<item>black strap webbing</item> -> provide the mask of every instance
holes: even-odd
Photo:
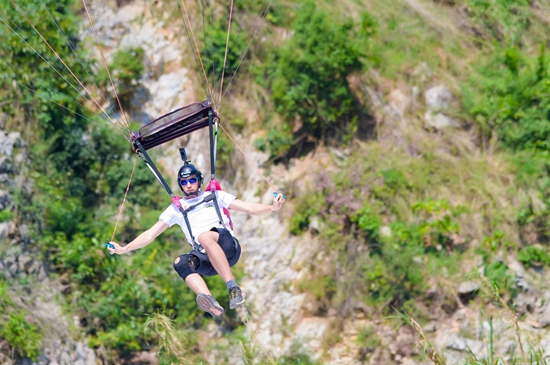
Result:
[[[216,196],[215,189],[211,193],[202,200],[186,209],[180,206],[179,210],[183,216],[194,248],[202,251],[202,247],[196,240],[192,232],[187,213],[199,205],[207,202],[212,201],[219,219],[219,222],[222,227],[225,227],[222,216]],[[175,198],[175,195],[170,188],[147,153],[146,150],[139,139],[134,139],[133,143],[139,156],[146,164],[164,188],[171,198]],[[210,138],[211,175],[211,179],[215,179],[215,161],[214,138],[213,126],[214,122],[214,114],[211,107],[208,110],[208,122]]]

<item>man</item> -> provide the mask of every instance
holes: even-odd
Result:
[[[231,194],[221,191],[212,191],[202,192],[203,174],[192,164],[186,161],[178,173],[178,183],[184,194],[183,198],[175,198],[170,206],[160,215],[159,220],[156,224],[123,247],[115,242],[110,242],[113,247],[108,249],[111,254],[123,254],[146,246],[168,228],[176,224],[180,226],[193,250],[176,258],[174,262],[174,268],[182,278],[197,295],[196,300],[198,307],[216,317],[222,316],[224,310],[211,294],[202,276],[212,276],[219,274],[227,284],[230,302],[230,310],[245,303],[245,295],[235,281],[230,268],[238,262],[241,254],[241,247],[238,241],[234,236],[228,217],[219,213],[221,209],[230,209],[256,215],[260,215],[279,210],[285,201],[284,197],[280,194],[274,197],[272,205],[249,203],[237,199]],[[187,217],[180,211],[180,207],[185,210]],[[211,194],[215,194],[216,199],[212,200]]]

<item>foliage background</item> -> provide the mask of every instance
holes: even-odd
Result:
[[[226,112],[236,131],[260,137],[250,142],[270,156],[268,164],[302,158],[313,149],[334,148],[345,151],[334,169],[312,173],[315,184],[293,183],[289,193],[293,211],[287,222],[292,234],[312,233],[322,241],[324,256],[336,258],[328,263],[319,255],[298,287],[316,300],[315,315],[323,316],[334,308],[343,319],[354,312],[354,303],[364,303],[382,318],[397,309],[426,321],[432,312],[445,317],[460,305],[451,287],[467,278],[474,261],[480,261],[485,277],[505,303],[511,303],[517,294],[514,274],[503,257],[513,256],[527,268],[550,266],[548,220],[550,205],[548,162],[550,121],[548,39],[549,23],[536,14],[550,10],[548,1],[464,0],[453,2],[424,1],[415,9],[407,1],[388,2],[373,0],[335,4],[323,1],[299,0],[275,4],[264,17],[264,42],[253,46],[231,95],[261,105],[261,123],[248,126],[236,109]],[[33,184],[10,188],[16,203],[0,213],[0,220],[28,224],[34,252],[47,264],[51,274],[65,283],[66,312],[78,314],[90,347],[107,346],[112,356],[149,348],[159,335],[143,329],[149,315],[163,312],[187,334],[192,348],[194,332],[210,321],[194,305],[194,298],[172,271],[171,263],[180,241],[173,232],[163,235],[156,246],[123,258],[105,255],[102,244],[114,229],[114,219],[135,161],[124,141],[80,94],[80,87],[64,78],[63,66],[10,2],[0,1],[0,61],[1,129],[22,131],[29,159],[27,176]],[[98,67],[76,38],[81,20],[76,2],[26,1],[17,4],[67,64],[92,89],[105,95],[115,105],[104,70],[92,75],[85,71]],[[387,116],[371,97],[373,93],[388,98],[392,90],[401,90],[408,95],[443,83],[456,94],[448,113],[462,126],[454,130],[436,130],[423,124],[425,109],[420,96],[414,96],[400,123]],[[154,223],[167,202],[158,198],[162,192],[147,169],[138,164],[117,240],[126,242]],[[37,358],[44,332],[27,319],[29,313],[1,294],[0,336],[19,357]],[[142,48],[119,50],[110,66],[124,106],[129,106],[144,69]],[[225,43],[224,22],[212,23],[201,46],[209,61],[207,68],[221,72],[219,51]],[[243,38],[234,35],[226,77],[232,76],[251,30],[242,29]],[[31,279],[16,283],[0,279],[0,293],[14,293]],[[243,323],[229,317],[230,339],[239,341]],[[272,359],[277,363],[315,363],[308,356],[298,353],[295,358]],[[225,299],[223,282],[210,280],[214,295]],[[436,299],[429,294],[434,282],[444,289]],[[243,13],[258,4],[244,2],[236,11]],[[376,342],[376,334],[366,331],[364,341]],[[337,334],[326,340],[328,344],[341,341]],[[475,298],[481,306],[495,301]],[[202,361],[201,354],[187,354],[197,361]],[[250,92],[260,90],[255,101]],[[117,115],[116,105],[108,112]],[[281,38],[281,31],[292,34]]]

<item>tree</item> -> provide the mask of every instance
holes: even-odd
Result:
[[[342,24],[338,24],[328,17],[327,13],[316,7],[314,0],[303,1],[293,25],[293,35],[289,42],[280,50],[278,58],[274,62],[274,71],[271,77],[271,88],[277,110],[294,131],[298,130],[297,135],[298,139],[307,134],[317,140],[324,140],[329,130],[341,132],[355,120],[356,102],[349,85],[348,77],[362,69],[366,51],[367,33],[363,31],[367,23],[363,22],[359,31],[355,31],[353,22],[347,18]],[[363,19],[370,19],[369,15],[364,15]]]

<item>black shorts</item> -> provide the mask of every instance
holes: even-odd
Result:
[[[227,229],[217,228],[212,228],[211,230],[219,233],[218,243],[224,252],[230,267],[234,266],[240,258],[241,254],[241,247],[238,241]],[[212,265],[207,255],[195,249],[187,254],[190,255],[195,255],[199,260],[199,266],[195,268],[195,272],[203,276],[212,276],[217,275],[217,272]]]

